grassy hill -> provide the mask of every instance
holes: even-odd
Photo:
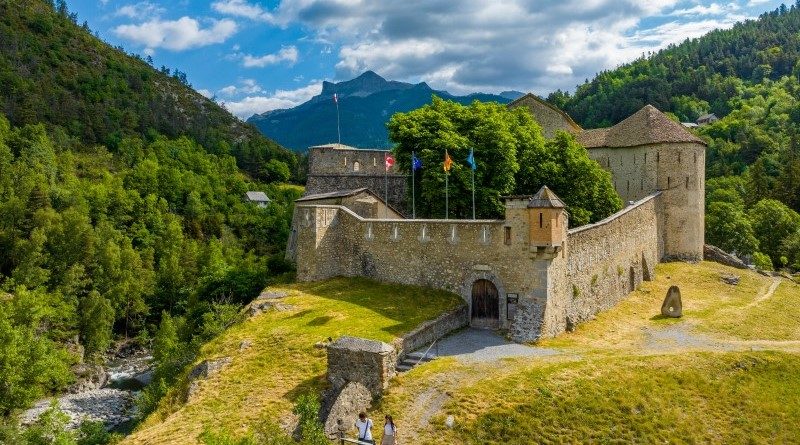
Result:
[[[800,384],[795,377],[800,371],[800,286],[793,282],[705,262],[698,265],[671,263],[658,265],[656,281],[646,283],[616,307],[579,326],[575,332],[542,342],[540,346],[557,349],[561,353],[547,358],[520,358],[470,366],[451,358],[435,360],[395,379],[383,401],[373,411],[374,419],[384,412],[394,413],[406,443],[520,444],[573,442],[578,443],[791,443],[800,437]],[[678,320],[659,316],[660,303],[672,283],[681,286],[685,315]],[[721,283],[720,274],[742,275],[738,287]],[[447,415],[454,415],[456,425],[451,429],[443,424]]]
[[[204,429],[220,429],[241,433],[261,420],[268,419],[284,424],[291,423],[293,402],[306,391],[321,391],[325,385],[326,351],[313,345],[328,338],[350,335],[390,342],[423,322],[461,304],[461,299],[454,294],[414,287],[380,284],[363,279],[333,279],[328,281],[269,288],[272,292],[288,292],[287,296],[282,302],[292,307],[288,310],[267,312],[236,325],[203,347],[197,360],[231,357],[232,363],[217,375],[202,383],[196,396],[185,404],[187,369],[179,382],[167,395],[158,409],[123,444],[172,444],[195,443]],[[244,350],[239,347],[244,340],[252,342],[252,346]]]
[[[58,126],[87,144],[103,144],[114,150],[123,138],[133,136],[145,137],[154,133],[172,137],[186,136],[201,144],[209,151],[216,154],[234,154],[241,168],[258,177],[263,164],[273,159],[283,162],[292,170],[296,163],[295,156],[192,89],[185,81],[185,74],[163,67],[158,71],[137,56],[132,56],[99,40],[85,27],[78,26],[67,11],[55,12],[51,2],[44,0],[2,0],[0,4],[0,110],[16,127],[43,122],[52,127]]]
[[[385,397],[370,411],[374,420],[390,412],[397,422],[403,443],[482,444],[505,443],[654,443],[658,442],[749,443],[790,443],[800,436],[800,383],[796,378],[800,370],[800,285],[788,279],[774,278],[706,262],[698,264],[672,263],[658,265],[656,281],[646,283],[616,307],[579,326],[577,330],[536,345],[559,351],[554,355],[466,363],[454,358],[440,358],[395,377]],[[226,430],[239,435],[266,419],[288,425],[292,403],[302,392],[321,390],[325,385],[325,352],[312,344],[329,336],[352,334],[388,341],[460,301],[457,296],[413,288],[377,284],[366,280],[336,279],[324,282],[293,285],[270,290],[290,292],[286,302],[293,306],[289,311],[265,313],[238,325],[202,348],[202,358],[233,357],[232,365],[202,384],[198,398],[182,405],[184,386],[178,386],[160,407],[124,444],[193,443],[204,429]],[[669,320],[659,315],[661,300],[672,283],[681,286],[685,317]],[[742,280],[736,287],[721,282],[721,275],[738,274]],[[253,341],[251,349],[239,351],[243,340]],[[456,420],[453,429],[444,424],[449,414]]]

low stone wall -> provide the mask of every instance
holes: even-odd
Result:
[[[563,309],[566,313],[564,329],[571,330],[577,323],[591,318],[598,312],[612,307],[640,285],[643,280],[649,281],[653,278],[655,266],[663,255],[663,240],[661,233],[659,193],[655,193],[633,204],[604,220],[597,223],[576,228],[568,232],[565,281],[561,297],[565,302]]]
[[[398,360],[402,359],[404,355],[426,346],[455,330],[459,329],[469,324],[469,309],[467,305],[463,305],[455,309],[440,316],[435,319],[424,322],[420,326],[393,343],[398,351]]]
[[[358,382],[365,386],[374,397],[380,396],[388,385],[388,381],[396,374],[395,366],[397,358],[397,353],[394,347],[383,342],[354,337],[345,336],[338,339],[327,346],[328,372],[328,380],[334,390],[339,390],[343,388],[350,382]]]

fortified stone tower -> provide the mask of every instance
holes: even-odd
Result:
[[[567,215],[565,210],[566,206],[547,186],[543,186],[530,200],[527,206],[530,226],[530,248],[532,252],[556,253],[560,250],[567,234]]]

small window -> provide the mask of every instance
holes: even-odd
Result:
[[[657,152],[656,155],[656,159],[657,163],[660,162],[660,152]]]
[[[647,161],[647,153],[644,153],[644,162],[646,165]]]
[[[696,165],[697,161],[697,155],[698,154],[694,153],[694,162]]]
[[[543,215],[541,212],[539,215],[539,224],[540,228],[543,228]]]
[[[347,167],[347,158],[345,155],[344,160],[344,166]]]
[[[373,157],[373,166],[376,167],[377,165],[377,161],[376,157]]]
[[[511,227],[505,227],[504,234],[504,244],[507,245],[511,245]]]
[[[630,180],[627,181],[626,192],[630,192]]]
[[[634,154],[633,157],[633,164],[636,164],[636,154]]]
[[[356,160],[353,164],[353,171],[356,172],[360,171],[360,163],[357,161]]]
[[[667,188],[669,189],[671,186],[671,177],[667,177]]]
[[[687,190],[689,187],[689,182],[690,178],[687,176],[685,180],[685,186]]]
[[[678,156],[678,162],[680,165],[681,161],[681,154],[679,151]]]
[[[643,182],[644,182],[643,178],[639,181],[641,181],[640,186],[640,190],[643,190]]]

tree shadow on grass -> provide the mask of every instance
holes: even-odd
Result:
[[[307,325],[312,326],[322,326],[326,324],[334,318],[330,316],[321,316],[315,318],[307,323]]]

